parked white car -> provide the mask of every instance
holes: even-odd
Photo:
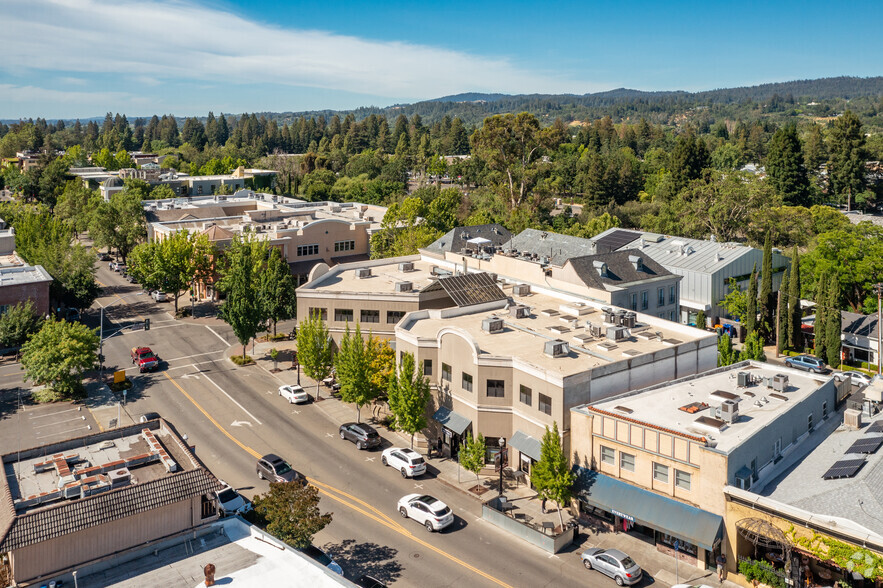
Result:
[[[439,531],[452,524],[454,519],[451,509],[446,504],[431,496],[418,494],[405,495],[398,502],[398,508],[400,515],[404,518],[411,518],[423,525],[431,532]]]
[[[426,464],[422,456],[417,452],[408,448],[391,447],[383,451],[381,457],[381,461],[384,466],[389,466],[399,471],[404,478],[413,477],[421,475],[426,472]]]
[[[834,378],[840,381],[844,381],[851,376],[852,384],[856,385],[865,386],[869,385],[871,381],[871,377],[861,372],[850,370],[834,374]]]
[[[168,295],[164,292],[155,290],[151,292],[151,297],[157,302],[166,302],[168,299]]]
[[[218,501],[219,510],[222,515],[244,514],[254,509],[252,503],[246,499],[225,482],[221,481],[224,487],[215,493]]]
[[[279,387],[279,395],[288,400],[289,404],[299,404],[309,402],[310,397],[300,385],[284,385]]]

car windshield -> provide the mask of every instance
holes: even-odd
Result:
[[[139,357],[140,359],[144,359],[149,358],[153,356],[153,352],[151,351],[142,351],[140,352],[139,353]]]
[[[367,433],[367,437],[370,438],[375,438],[379,436],[377,432],[375,431],[368,431]]]
[[[278,475],[283,475],[293,470],[287,462],[281,461],[283,462],[278,462],[273,464],[275,470]]]
[[[219,500],[224,503],[230,502],[236,499],[238,495],[233,489],[227,488],[219,493],[218,496]]]
[[[411,458],[411,462],[415,465],[424,463],[424,459],[421,457],[414,457],[416,458]]]
[[[636,563],[628,556],[626,556],[626,557],[622,559],[620,563],[621,563],[624,569],[628,569],[632,568],[636,566]]]

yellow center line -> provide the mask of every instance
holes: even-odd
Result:
[[[365,502],[345,492],[311,478],[310,481],[326,496],[410,539],[422,546],[455,563],[487,579],[504,588],[513,588],[512,586],[452,555],[440,548],[428,542],[413,535],[401,525]],[[224,428],[183,389],[168,373],[164,372],[165,376],[211,423],[242,449],[257,459],[263,457],[260,453],[242,443]],[[334,494],[339,494],[359,503],[376,512],[376,515]]]

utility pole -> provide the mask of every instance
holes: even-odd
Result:
[[[883,309],[881,309],[881,298],[883,298],[883,283],[877,283],[874,287],[875,292],[877,293],[878,299],[877,324],[878,338],[877,361],[877,371],[878,375],[883,375],[883,324],[881,324],[881,318],[883,318]]]
[[[776,322],[776,358],[780,358],[780,328],[781,314],[780,310],[782,307],[782,289],[783,283],[780,287],[778,291],[777,301]]]

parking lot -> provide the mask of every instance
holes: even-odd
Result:
[[[98,431],[97,423],[88,409],[83,405],[72,402],[65,402],[42,405],[32,404],[26,391],[22,390],[21,409],[15,410],[18,403],[18,393],[3,395],[3,415],[0,428],[0,445],[3,449],[3,453],[11,453],[18,449],[26,449],[86,435]]]

